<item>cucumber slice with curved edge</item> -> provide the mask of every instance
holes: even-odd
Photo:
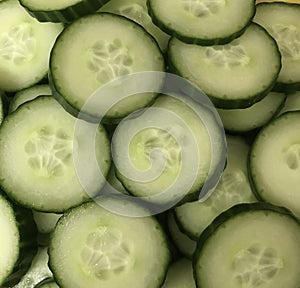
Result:
[[[62,215],[62,214],[51,213],[47,213],[36,211],[33,210],[33,216],[38,229],[39,233],[43,234],[47,234],[53,232],[57,222]]]
[[[7,0],[0,3],[0,85],[0,89],[7,91],[17,91],[30,86],[40,81],[46,75],[48,71],[50,51],[57,37],[63,29],[63,24],[45,23],[40,23],[29,15],[17,0]]]
[[[162,287],[163,288],[196,288],[195,282],[193,276],[192,262],[189,260],[182,258],[171,264],[171,265],[168,270],[166,279]]]
[[[174,38],[171,39],[169,45],[169,58],[171,69],[181,76],[189,80],[200,88],[204,93],[208,95],[217,108],[231,109],[244,108],[249,107],[263,98],[275,84],[281,67],[281,57],[276,43],[272,37],[260,26],[253,23],[247,29],[243,35],[229,43],[224,45],[217,45],[208,47],[196,45],[186,44]]]
[[[225,129],[231,132],[242,133],[250,131],[263,126],[269,122],[274,116],[275,117],[285,104],[286,96],[284,93],[274,92],[270,92],[260,101],[252,105],[251,107],[243,109],[217,109]]]
[[[285,2],[273,3],[261,3],[257,5],[257,9],[254,21],[263,26],[277,42],[282,56],[282,68],[277,81],[285,88],[289,90],[300,88],[300,13],[300,4],[283,3]]]
[[[137,218],[118,215],[106,210],[94,202],[89,202],[70,210],[60,219],[52,236],[49,249],[50,267],[59,286],[66,288],[80,287],[96,288],[100,287],[115,288],[122,286],[136,288],[144,287],[159,288],[163,283],[170,259],[170,253],[164,232],[154,217],[143,217]],[[132,202],[110,199],[101,201],[111,201],[112,205],[124,205],[125,209],[142,209]]]
[[[209,198],[202,202],[197,201],[184,204],[174,208],[174,215],[180,229],[192,239],[197,240],[206,227],[220,214],[224,211],[237,204],[242,203],[248,203],[257,201],[252,192],[248,178],[247,161],[249,146],[242,137],[227,136],[227,164],[218,185]]]
[[[135,110],[146,106],[152,103],[156,97],[158,93],[144,93],[131,96],[117,103],[110,109],[106,115],[101,115],[100,108],[111,102],[110,96],[106,93],[100,100],[100,105],[85,105],[95,91],[109,82],[119,77],[133,73],[148,71],[164,71],[164,61],[160,50],[155,40],[138,24],[124,17],[107,13],[97,13],[79,19],[71,24],[65,29],[56,42],[52,51],[50,61],[51,85],[54,95],[69,112],[77,116],[80,110],[79,116],[83,117],[86,116],[86,119],[103,117],[110,118],[121,118]],[[158,89],[161,86],[163,79],[160,79],[157,84]]]
[[[8,201],[5,197],[0,194],[0,229],[2,234],[1,238],[0,253],[0,285],[4,288],[11,287],[16,284],[29,268],[32,260],[37,250],[36,234],[37,234],[35,223],[34,223],[31,211],[17,206]]]
[[[15,111],[7,116],[0,127],[0,173],[1,185],[9,196],[22,205],[39,211],[60,213],[67,209],[89,199],[97,194],[103,186],[110,167],[110,145],[104,128],[100,125],[96,133],[94,145],[97,163],[102,172],[103,177],[93,172],[89,162],[84,156],[94,147],[86,147],[85,139],[94,131],[94,125],[82,121],[75,118],[65,111],[52,96],[41,96],[24,104]],[[73,158],[78,154],[82,159],[82,167],[85,173],[80,177],[85,177],[90,184],[89,196],[80,184]],[[84,129],[79,133],[73,134],[78,121],[84,125]]]
[[[158,0],[148,0],[149,13],[155,24],[167,33],[174,36],[184,42],[205,45],[222,44],[226,43],[242,34],[246,27],[250,24],[255,12],[255,0],[249,0],[242,1],[236,0],[218,0],[214,1],[208,0],[166,0],[162,1]]]
[[[157,26],[153,24],[151,18],[148,14],[146,2],[148,0],[111,0],[99,9],[99,12],[108,12],[124,16],[138,23],[143,27],[155,38],[163,52],[166,52],[170,36],[162,31]]]
[[[280,112],[280,115],[284,113],[284,112],[291,111],[295,111],[300,110],[300,91],[296,91],[296,92],[291,93],[287,95],[287,99],[286,100],[283,108]]]
[[[46,2],[42,0],[19,0],[22,6],[28,11],[31,16],[35,17],[38,21],[45,22],[71,22],[87,14],[95,12],[104,4],[109,0],[54,0]]]
[[[254,141],[250,154],[249,161],[250,175],[254,189],[260,198],[275,205],[283,206],[291,210],[296,216],[300,218],[300,194],[299,190],[300,184],[300,179],[299,175],[300,167],[300,111],[295,111],[291,112],[286,112],[271,122],[261,130]]]
[[[10,103],[9,108],[9,113],[13,112],[14,111],[22,104],[29,101],[34,99],[39,96],[46,95],[52,95],[49,85],[45,84],[41,84],[39,85],[35,85],[31,87],[23,89],[23,90],[17,92],[13,97]]]
[[[223,167],[222,158],[225,154],[225,142],[223,138],[222,129],[211,110],[187,97],[160,95],[152,106],[141,112],[134,113],[122,120],[115,131],[112,140],[112,150],[113,160],[117,170],[117,176],[127,190],[133,195],[162,207],[197,198],[204,183],[214,176],[214,171]],[[213,153],[212,142],[218,144]]]
[[[207,228],[199,239],[193,262],[193,266],[197,287],[206,288],[215,288],[219,287],[228,288],[238,288],[245,287],[254,288],[258,287],[271,288],[280,288],[284,287],[295,288],[299,288],[300,278],[300,241],[300,222],[284,208],[280,208],[264,203],[256,203],[254,204],[240,204],[230,209],[218,216],[212,224]]]

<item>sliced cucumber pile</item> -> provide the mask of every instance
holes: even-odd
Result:
[[[0,288],[300,288],[300,0],[4,0],[0,1]]]

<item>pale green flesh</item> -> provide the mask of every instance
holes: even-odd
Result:
[[[300,91],[298,91],[291,94],[288,94],[287,97],[285,104],[283,108],[280,113],[281,114],[288,111],[295,111],[300,110]]]
[[[215,288],[215,287],[232,288],[280,288],[284,287],[299,288],[300,276],[299,270],[300,258],[299,240],[300,238],[300,226],[295,220],[283,214],[267,211],[250,211],[233,217],[222,224],[210,237],[205,243],[195,264],[195,270],[198,281],[198,287]]]
[[[193,276],[192,262],[189,260],[182,258],[173,263],[172,264],[169,268],[167,274],[166,279],[162,288],[196,288],[196,285]]]
[[[208,95],[225,100],[243,100],[261,93],[275,81],[280,65],[280,57],[276,46],[273,39],[263,30],[256,25],[251,24],[243,35],[229,43],[225,45],[205,46],[186,44],[174,38],[170,41],[170,58],[173,65],[180,75],[195,83],[200,89]]]
[[[63,24],[45,23],[40,23],[29,15],[24,8],[21,7],[18,1],[14,0],[10,0],[1,2],[0,7],[0,69],[1,78],[0,79],[0,89],[8,91],[16,91],[30,86],[36,83],[40,80],[47,74],[49,62],[50,51],[57,37],[63,28]]]
[[[110,0],[97,11],[102,12],[108,12],[124,16],[136,22],[146,29],[157,41],[162,51],[166,51],[167,49],[168,41],[170,36],[161,31],[157,26],[153,24],[151,19],[148,13],[146,4],[147,0]]]
[[[11,206],[6,199],[5,199],[0,194],[0,230],[3,236],[1,237],[0,254],[1,255],[0,262],[0,286],[4,282],[11,272],[18,258],[19,252],[19,233],[13,210]]]
[[[52,282],[44,284],[40,286],[38,287],[40,288],[59,288],[59,287],[55,282]]]
[[[157,44],[139,25],[125,18],[110,14],[98,13],[81,19],[71,24],[60,39],[56,44],[53,50],[50,66],[54,84],[59,94],[75,108],[94,116],[103,116],[99,111],[99,107],[107,107],[107,103],[111,103],[110,95],[105,95],[108,99],[102,97],[98,103],[101,106],[95,105],[90,105],[83,107],[86,102],[95,91],[116,78],[137,72],[148,71],[164,71],[164,65],[163,57]],[[108,117],[123,117],[130,112],[147,105],[157,96],[153,93],[141,93],[116,102],[115,104],[105,116]],[[161,82],[156,84],[159,89]],[[83,80],[86,85],[81,85]],[[122,87],[120,93],[124,92]]]
[[[38,231],[43,234],[47,234],[53,232],[54,229],[57,222],[61,216],[63,214],[47,213],[37,211],[33,211],[33,215],[35,222],[37,226]]]
[[[84,147],[84,141],[87,134],[83,135],[78,133],[74,136],[76,119],[65,111],[56,100],[49,96],[47,97],[40,97],[23,105],[18,110],[6,117],[6,121],[2,125],[0,133],[1,137],[0,145],[1,149],[0,155],[1,163],[0,167],[1,183],[6,192],[18,202],[33,209],[48,212],[61,212],[95,195],[103,185],[105,180],[103,176],[95,178],[90,168],[86,167],[84,176],[93,184],[88,196],[80,184],[73,161],[74,152],[85,153],[85,149],[92,149]],[[107,175],[110,164],[109,142],[102,127],[97,133],[95,146],[98,163],[103,175]],[[87,125],[85,132],[89,133],[94,127]],[[18,139],[17,145],[15,139]]]
[[[94,203],[89,203],[73,210],[59,221],[50,244],[50,263],[59,285],[66,288],[70,287],[88,287],[92,288],[103,287],[116,288],[121,286],[134,288],[147,287],[159,287],[166,271],[169,258],[169,253],[164,235],[157,222],[152,217],[140,218],[125,217],[113,214]]]
[[[210,197],[203,202],[193,202],[187,203],[175,208],[176,219],[178,223],[187,234],[194,239],[197,239],[208,225],[220,214],[224,211],[237,204],[255,202],[256,200],[252,193],[249,181],[247,177],[247,158],[249,147],[242,138],[231,136],[227,136],[227,165],[218,185],[212,193]]]
[[[250,20],[253,11],[254,1],[250,0],[245,1],[233,0],[228,1],[224,0],[218,0],[214,1],[208,0],[167,0],[163,1],[157,0],[151,0],[150,2],[151,8],[157,19],[165,25],[171,30],[175,30],[179,34],[191,38],[211,39],[227,37],[241,30]],[[238,8],[239,13],[235,13]]]
[[[275,114],[284,101],[286,97],[283,93],[271,92],[260,101],[248,108],[242,109],[217,109],[225,129],[231,131],[249,131],[262,126],[268,122]]]
[[[300,112],[290,112],[281,116],[273,121],[265,128],[261,131],[254,143],[250,157],[250,165],[251,173],[256,189],[261,197],[265,200],[273,204],[286,207],[292,211],[296,216],[300,217],[300,195],[299,191],[300,183]]]
[[[34,0],[21,0],[22,4],[34,11],[50,11],[63,9],[85,1],[83,0],[54,0],[48,1],[45,3],[44,1]]]
[[[282,82],[287,84],[300,82],[300,68],[299,70],[300,62],[300,9],[299,7],[281,3],[274,3],[271,5],[258,5],[254,21],[263,26],[272,36],[277,41],[282,57],[282,68],[278,78],[278,82]]]

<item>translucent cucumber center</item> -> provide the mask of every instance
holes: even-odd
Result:
[[[184,10],[192,14],[193,16],[198,17],[202,17],[217,13],[225,6],[226,2],[225,0],[181,0],[183,4]]]
[[[132,72],[133,59],[130,55],[127,48],[122,44],[121,40],[115,39],[111,42],[102,40],[95,42],[90,51],[90,56],[87,64],[89,69],[96,75],[96,79],[102,84],[109,82],[117,77],[126,75]]]
[[[241,288],[255,288],[260,286],[266,284],[271,281],[281,268],[283,268],[283,261],[277,255],[277,253],[275,249],[264,247],[256,242],[255,244],[251,245],[248,249],[239,251],[234,257],[233,266],[236,281],[238,282]]]
[[[270,33],[273,35],[277,42],[279,46],[280,51],[283,56],[287,58],[292,58],[297,60],[300,59],[300,34],[296,26],[290,25],[280,24],[276,24],[269,28]]]
[[[206,61],[207,61],[214,65],[219,67],[230,68],[230,69],[236,67],[241,66],[245,66],[250,62],[250,58],[247,54],[245,50],[242,45],[240,45],[237,41],[233,41],[231,44],[223,45],[219,45],[207,47],[205,51]]]
[[[294,144],[283,150],[285,160],[288,167],[292,170],[296,170],[300,169],[300,144]]]
[[[120,8],[118,12],[122,15],[127,17],[142,25],[142,26],[146,26],[150,24],[151,24],[151,18],[145,9],[141,5],[137,4],[131,4],[133,5],[124,6]]]
[[[114,275],[118,274],[124,271],[128,265],[130,261],[130,248],[123,239],[122,234],[120,231],[109,228],[105,226],[102,226],[98,228],[98,230],[89,234],[86,239],[85,246],[81,253],[81,258],[87,270],[87,273],[93,275],[102,280],[108,279]]]
[[[72,139],[61,129],[55,130],[50,127],[45,126],[39,130],[34,132],[31,136],[30,140],[28,140],[24,147],[25,151],[28,156],[28,163],[31,168],[40,176],[44,177],[61,176],[63,173],[65,165],[70,165],[72,157]]]
[[[33,29],[29,23],[24,23],[17,26],[12,27],[8,32],[2,34],[0,40],[0,54],[3,59],[8,60],[12,62],[16,65],[19,65],[27,61],[32,59],[35,53],[36,47],[36,40],[34,37]]]

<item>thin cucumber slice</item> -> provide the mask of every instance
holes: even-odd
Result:
[[[109,82],[119,77],[138,72],[149,71],[164,71],[164,61],[160,50],[155,40],[139,25],[133,21],[121,16],[107,13],[99,13],[83,17],[69,25],[60,36],[56,42],[52,51],[50,62],[51,84],[54,95],[69,112],[76,116],[81,112],[79,116],[84,117],[86,114],[86,119],[103,117],[110,118],[121,118],[138,109],[151,104],[157,96],[156,93],[145,93],[134,95],[120,101],[116,101],[115,106],[111,107],[106,115],[102,115],[101,107],[107,107],[107,103],[111,103],[110,95],[102,95],[98,105],[84,105],[91,99],[94,92]],[[159,88],[162,83],[162,79],[155,84]]]
[[[83,288],[87,287],[92,288],[104,287],[108,288],[127,287],[137,288],[144,287],[159,288],[163,283],[170,259],[170,253],[164,232],[154,217],[145,217],[137,218],[118,215],[106,210],[93,201],[72,209],[61,218],[52,236],[49,249],[50,267],[59,286],[66,288]],[[117,205],[124,205],[125,209],[137,209],[136,203],[110,199],[105,201],[111,201]]]
[[[255,12],[255,0],[246,0],[242,1],[236,0],[218,0],[214,1],[208,0],[148,0],[149,13],[154,23],[164,31],[184,42],[204,45],[223,44],[228,42],[242,34],[246,27],[250,24]]]
[[[300,194],[299,190],[300,184],[300,179],[299,175],[300,169],[300,111],[294,111],[285,113],[271,122],[259,132],[253,144],[251,151],[249,160],[250,174],[253,186],[260,198],[275,205],[283,206],[291,210],[294,214],[300,218]]]
[[[117,176],[127,190],[133,195],[151,203],[162,205],[173,205],[179,202],[198,198],[201,189],[205,182],[215,175],[214,172],[223,165],[222,160],[226,149],[221,127],[212,112],[205,107],[189,98],[161,95],[152,106],[141,112],[139,111],[122,120],[114,132],[112,143],[113,160],[117,170]],[[218,144],[213,154],[212,141]]]
[[[45,23],[40,23],[29,15],[23,7],[19,4],[18,0],[7,0],[0,3],[0,71],[1,75],[0,80],[0,89],[7,91],[17,91],[35,84],[41,80],[48,72],[50,52],[57,37],[61,32],[63,28],[63,24]]]
[[[54,0],[46,2],[41,0],[19,0],[22,6],[28,11],[31,16],[35,17],[38,21],[43,22],[71,22],[85,15],[90,14],[95,12],[104,4],[109,0]]]
[[[162,31],[155,25],[153,23],[148,13],[146,4],[147,0],[110,0],[109,2],[102,6],[99,12],[108,12],[124,16],[138,23],[143,27],[155,38],[163,52],[166,52],[170,36]]]
[[[300,91],[296,91],[296,92],[291,93],[287,95],[287,99],[286,100],[283,108],[280,112],[280,115],[284,113],[284,112],[291,111],[295,111],[300,110]]]
[[[286,96],[284,93],[276,92],[271,92],[260,101],[248,108],[242,109],[217,109],[225,129],[230,132],[241,133],[248,132],[263,126],[269,122],[273,118],[275,117],[285,104]]]
[[[288,89],[292,89],[294,85],[297,89],[300,84],[300,11],[300,4],[283,3],[285,2],[273,3],[262,3],[257,6],[257,11],[254,20],[256,22],[263,26],[277,42],[282,56],[282,68],[277,81]]]
[[[39,85],[35,85],[31,87],[23,89],[23,90],[17,92],[13,97],[10,103],[8,112],[10,113],[14,111],[22,104],[26,102],[34,99],[39,96],[44,95],[52,95],[49,85],[45,84],[41,84]]]
[[[26,273],[37,250],[36,234],[37,234],[35,223],[34,223],[31,211],[25,209],[12,204],[0,193],[0,229],[2,234],[1,238],[0,253],[1,256],[0,261],[0,285],[4,288],[11,287],[19,282],[20,278]]]
[[[287,210],[263,203],[256,203],[254,204],[240,204],[221,214],[203,233],[198,242],[197,249],[194,256],[193,266],[197,287],[206,288],[215,288],[219,287],[228,288],[239,288],[244,287],[255,288],[259,287],[270,288],[280,288],[284,287],[295,288],[299,288],[300,278],[300,222],[293,217]]]
[[[84,131],[74,134],[78,120],[65,111],[57,101],[52,96],[41,96],[31,101],[25,103],[14,112],[8,115],[0,127],[0,173],[1,185],[8,195],[17,202],[27,207],[44,212],[55,212],[60,213],[89,199],[97,194],[103,186],[110,167],[110,147],[106,132],[103,127],[99,126],[95,136],[95,149],[96,159],[103,176],[93,173],[85,156],[93,147],[86,147],[85,140],[94,129],[94,125],[81,121]],[[85,174],[81,175],[90,183],[89,196],[79,182],[73,159],[75,154],[81,156]]]
[[[225,45],[217,45],[208,47],[196,45],[186,44],[174,38],[171,39],[169,45],[169,59],[172,70],[181,76],[189,80],[200,88],[203,92],[209,96],[217,108],[232,109],[236,109],[249,107],[263,98],[275,84],[281,67],[281,57],[276,42],[263,28],[256,24],[251,24],[242,36]]]
[[[248,178],[247,161],[249,146],[242,137],[227,136],[227,165],[218,185],[209,198],[203,202],[198,201],[194,202],[186,203],[180,206],[174,208],[174,214],[177,222],[180,229],[192,239],[197,240],[206,227],[210,225],[213,220],[220,214],[234,205],[241,203],[248,203],[257,201],[252,192]]]
[[[37,284],[46,279],[52,277],[52,273],[49,268],[48,266],[48,262],[49,258],[47,252],[47,247],[43,247],[45,248],[39,248],[37,253],[33,260],[31,265],[29,269],[26,274],[25,274],[17,285],[13,286],[13,288],[35,288]]]
[[[178,260],[171,265],[168,270],[166,279],[162,288],[196,288],[196,285],[193,276],[192,262],[189,260],[183,258]]]
[[[33,216],[38,229],[39,233],[44,234],[48,234],[52,232],[53,232],[57,222],[62,215],[62,214],[51,213],[47,213],[36,211],[33,210]]]

